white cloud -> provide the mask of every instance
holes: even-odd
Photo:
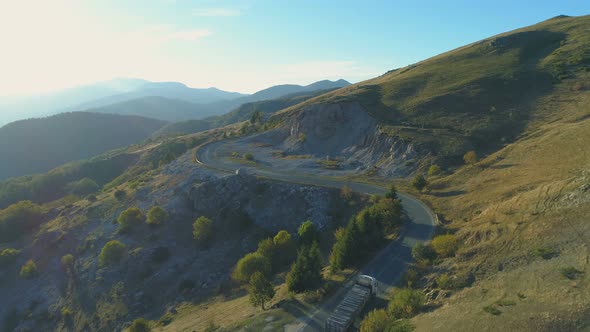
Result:
[[[237,8],[221,7],[217,7],[213,8],[199,8],[193,10],[193,15],[201,17],[233,17],[241,15],[241,10]]]

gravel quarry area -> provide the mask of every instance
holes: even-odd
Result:
[[[294,172],[324,176],[342,176],[367,174],[389,176],[406,176],[412,172],[414,165],[418,163],[421,157],[412,143],[382,133],[373,118],[356,102],[346,102],[347,103],[313,105],[302,109],[284,118],[278,127],[266,132],[243,138],[223,141],[206,145],[200,153],[209,155],[210,159],[221,159],[220,164],[236,168],[276,169],[286,172]]]

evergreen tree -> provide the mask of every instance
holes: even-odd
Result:
[[[311,245],[302,247],[298,254],[296,262],[292,266],[287,278],[287,282],[288,290],[298,293],[315,287],[319,285],[322,279],[321,271],[322,267],[322,260],[318,244],[315,242]]]

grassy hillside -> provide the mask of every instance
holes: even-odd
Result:
[[[45,118],[24,120],[12,123],[0,128],[0,156],[4,162],[0,166],[0,179],[4,178],[44,172],[70,161],[88,158],[109,150],[138,142],[146,138],[165,124],[163,121],[135,116],[123,116],[117,115],[76,112],[62,114]]]
[[[426,269],[425,273],[430,281],[442,274],[458,275],[468,273],[474,274],[476,281],[471,287],[453,292],[450,297],[437,301],[439,309],[418,316],[414,321],[419,330],[432,330],[451,331],[476,329],[534,331],[571,331],[588,329],[590,325],[590,250],[588,246],[590,226],[585,217],[590,211],[590,180],[589,173],[590,155],[586,153],[590,138],[590,87],[579,90],[579,84],[590,80],[590,73],[584,73],[559,85],[553,94],[538,101],[537,115],[521,138],[485,158],[475,165],[466,167],[449,176],[431,178],[430,192],[422,195],[423,199],[430,201],[447,221],[444,232],[455,233],[462,244],[456,257]],[[499,310],[491,314],[489,308]],[[567,274],[568,270],[580,273]]]
[[[537,101],[542,97],[553,92],[559,83],[590,69],[590,16],[580,17],[562,17],[548,20],[538,24],[485,39],[409,66],[391,71],[379,77],[328,93],[287,109],[276,116],[276,120],[294,113],[311,104],[359,101],[369,113],[380,121],[390,135],[406,138],[427,146],[432,151],[457,163],[465,150],[474,147],[483,150],[493,150],[517,137],[529,121]],[[444,152],[439,148],[452,146]]]

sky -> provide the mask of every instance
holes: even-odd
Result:
[[[179,81],[196,88],[216,87],[224,90],[250,93],[277,84],[307,84],[324,79],[345,79],[354,83],[377,76],[391,69],[405,66],[460,46],[500,33],[536,23],[560,14],[576,16],[590,14],[590,1],[582,0],[413,1],[381,1],[235,0],[231,1],[147,0],[0,0],[0,95],[31,94],[56,90],[118,77],[141,78],[153,81]]]

